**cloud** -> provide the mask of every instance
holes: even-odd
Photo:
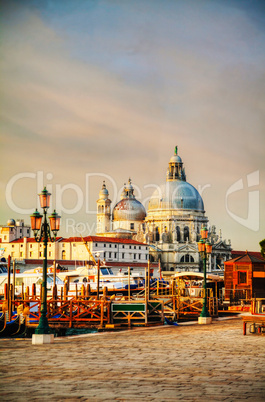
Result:
[[[10,2],[14,6],[7,9],[3,21],[3,39],[1,53],[1,123],[1,189],[2,195],[8,179],[18,172],[40,170],[53,173],[54,182],[64,184],[71,181],[83,188],[85,172],[104,172],[110,174],[121,185],[130,176],[142,187],[148,183],[164,182],[167,163],[177,144],[185,164],[188,178],[194,185],[210,183],[217,192],[204,193],[209,202],[209,211],[214,215],[214,204],[224,199],[227,188],[239,177],[257,169],[264,172],[264,51],[264,30],[261,24],[255,24],[254,13],[250,19],[244,8],[224,7],[222,2],[203,3],[193,2],[194,7],[167,2],[165,7],[156,2],[144,7],[141,2],[130,3],[116,2],[111,8],[104,2],[88,7],[57,6],[53,1],[46,7],[27,2],[28,6]],[[31,197],[25,194],[25,200],[30,202]],[[31,185],[26,192],[34,191]]]

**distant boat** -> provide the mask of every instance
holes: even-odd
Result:
[[[22,293],[22,284],[24,284],[24,291],[27,286],[31,287],[33,284],[40,285],[43,280],[42,272],[37,273],[31,270],[20,273],[15,274],[15,295],[18,295]],[[7,272],[0,274],[0,294],[4,294],[4,288],[8,281],[8,276]],[[48,292],[52,290],[53,282],[53,275],[47,273],[47,290]],[[64,282],[56,275],[56,286],[63,286]],[[40,287],[36,287],[36,294],[40,293]],[[10,280],[12,284],[13,278],[12,274]]]

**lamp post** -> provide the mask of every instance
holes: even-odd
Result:
[[[198,243],[198,249],[201,257],[203,261],[204,276],[204,280],[203,284],[204,292],[203,305],[201,313],[198,319],[198,323],[201,324],[208,324],[212,322],[212,319],[208,311],[207,305],[207,301],[206,270],[206,263],[207,259],[211,253],[212,251],[212,245],[207,238],[208,238],[208,231],[206,227],[201,228],[201,239]]]
[[[47,218],[47,211],[50,205],[50,198],[51,194],[47,190],[45,186],[43,190],[39,195],[40,205],[43,210],[43,215],[40,214],[37,209],[31,216],[31,227],[34,233],[35,240],[39,242],[43,241],[43,276],[41,298],[41,314],[38,326],[35,331],[35,336],[33,340],[33,344],[42,343],[51,343],[53,340],[53,335],[49,338],[49,328],[47,316],[47,251],[47,247],[48,241],[55,242],[57,233],[60,227],[60,217],[55,211],[49,216],[50,224],[48,223]],[[53,232],[53,236],[51,235],[51,231]],[[38,335],[42,335],[40,336],[38,340]]]

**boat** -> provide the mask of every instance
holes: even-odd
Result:
[[[43,280],[42,272],[35,272],[30,270],[19,274],[15,274],[15,295],[17,296],[21,295],[22,291],[22,286],[24,286],[24,292],[27,286],[31,287],[34,283],[36,286],[36,295],[40,293],[40,286],[37,286],[41,284]],[[8,285],[8,273],[0,274],[0,294],[4,295],[5,284]],[[52,287],[54,283],[53,275],[47,273],[47,291],[48,293],[52,291]],[[56,286],[63,286],[64,284],[63,280],[56,275]],[[10,276],[10,283],[13,284],[13,273]]]
[[[143,286],[143,278],[139,274],[131,273],[125,273],[119,272],[116,276],[110,267],[104,265],[99,267],[99,284],[100,288],[106,287],[111,290],[118,289],[126,289],[130,286],[131,289],[135,289]],[[98,280],[98,267],[95,266],[91,267],[86,267],[82,266],[84,267],[79,267],[72,271],[64,272],[60,272],[56,275],[64,281],[67,281],[70,286],[73,284],[90,284],[91,289],[96,289]]]
[[[18,315],[14,312],[11,321],[7,321],[6,313],[2,313],[2,316],[0,317],[1,325],[0,334],[0,338],[13,336],[17,336],[24,333],[25,331],[25,320],[22,314]]]

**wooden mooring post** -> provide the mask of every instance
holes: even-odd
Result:
[[[8,301],[7,299],[8,305],[8,318],[10,322],[11,320],[11,309],[12,309],[11,305],[11,301],[12,297],[10,297],[10,283],[11,267],[11,257],[9,254],[8,259],[8,263],[7,267],[8,271],[8,278],[7,287]]]

